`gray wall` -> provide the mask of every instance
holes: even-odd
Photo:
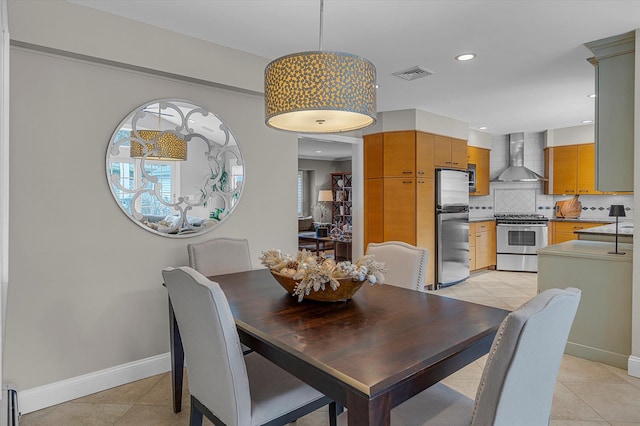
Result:
[[[161,284],[161,269],[166,266],[187,264],[186,244],[218,236],[249,238],[254,267],[259,267],[258,257],[261,251],[275,246],[291,253],[296,248],[296,136],[271,130],[264,125],[263,98],[212,88],[18,48],[11,48],[10,243],[10,272],[5,345],[4,380],[15,383],[19,391],[169,352],[166,291]],[[166,97],[188,99],[207,106],[222,117],[233,131],[242,148],[246,162],[246,186],[239,204],[233,215],[217,229],[203,236],[187,239],[169,239],[146,232],[128,219],[114,202],[107,184],[105,169],[105,153],[110,136],[122,118],[132,109],[149,100]],[[271,199],[270,208],[264,208],[267,197]]]

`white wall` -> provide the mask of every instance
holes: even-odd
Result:
[[[377,121],[376,125],[363,131],[363,134],[370,134],[384,132],[407,130],[417,130],[460,139],[467,140],[469,135],[468,124],[459,120],[416,109],[411,109],[407,110],[378,112],[377,117]]]
[[[186,244],[222,235],[249,239],[255,267],[261,250],[277,247],[290,251],[296,248],[295,195],[296,157],[295,136],[267,129],[263,122],[263,100],[257,97],[192,85],[19,49],[12,49],[11,168],[10,278],[5,367],[6,379],[17,384],[21,390],[167,352],[169,348],[166,291],[161,285],[160,270],[166,266],[187,264]],[[170,239],[154,235],[133,224],[120,210],[111,196],[105,176],[104,159],[109,138],[118,121],[132,108],[148,100],[161,97],[178,97],[192,100],[217,112],[233,130],[244,152],[246,163],[246,186],[239,204],[233,215],[211,234],[191,239]],[[263,206],[267,193],[275,197],[269,208]]]
[[[296,250],[296,178],[297,164],[296,135],[272,130],[264,125],[263,97],[148,74],[17,47],[11,48],[11,210],[9,257],[10,281],[7,312],[4,379],[16,384],[20,392],[169,352],[166,291],[161,284],[161,269],[166,266],[187,264],[186,244],[218,236],[249,238],[254,267],[260,267],[257,258],[262,250],[277,247],[289,252]],[[171,239],[148,233],[130,221],[120,210],[111,196],[105,174],[105,155],[110,135],[124,116],[141,103],[158,98],[183,98],[208,107],[228,123],[242,148],[246,164],[245,190],[234,214],[218,228],[206,235],[185,239]],[[10,3],[11,26],[24,40],[43,41],[30,36],[36,20],[55,32],[68,32],[69,39],[88,46],[102,34],[91,32],[91,22],[59,24],[65,21],[58,8],[69,11],[69,5],[60,1]],[[124,60],[134,49],[139,57],[149,56],[148,66],[169,60],[148,54],[145,45],[128,41],[118,46]],[[98,20],[101,25],[111,21],[113,34],[130,30],[120,19],[104,16]],[[208,56],[209,67],[234,68],[237,63]],[[153,31],[154,45],[173,38],[173,33]],[[192,45],[184,43],[180,48],[188,53]],[[261,76],[264,69],[254,67],[252,72]],[[200,54],[198,42],[190,53]],[[188,65],[184,68],[186,80],[190,79]],[[61,34],[51,34],[52,41]]]
[[[480,148],[488,149],[492,149],[492,134],[486,133],[471,129],[469,129],[468,140],[468,146],[472,146]]]
[[[632,351],[628,367],[629,374],[640,378],[640,238],[634,238],[633,260],[632,317]],[[634,97],[634,188],[640,188],[640,30],[637,30],[635,37],[635,75],[634,88],[635,92]],[[634,197],[634,209],[640,209],[640,197]]]
[[[9,0],[9,15],[12,40],[16,40],[43,48],[61,50],[73,54],[90,56],[102,61],[113,61],[127,66],[148,68],[158,72],[175,74],[211,84],[262,93],[264,81],[263,71],[269,60],[205,41],[171,32],[145,24],[60,0]]]
[[[592,143],[595,143],[595,127],[592,123],[588,125],[575,126],[564,128],[552,129],[545,131],[545,147]]]

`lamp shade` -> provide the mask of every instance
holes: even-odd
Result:
[[[284,56],[269,63],[265,69],[265,121],[267,126],[282,130],[305,133],[334,133],[350,131],[370,126],[376,123],[376,71],[374,65],[367,60],[348,53],[321,51],[309,51]]]
[[[624,205],[612,205],[610,206],[609,215],[611,217],[626,217]]]
[[[333,197],[332,192],[331,190],[321,190],[319,191],[318,200],[320,202],[331,202],[333,201]]]
[[[165,133],[158,138],[161,132],[154,130],[138,130],[139,137],[146,141],[153,141],[146,144],[147,152],[152,152],[154,149],[153,139],[157,139],[155,143],[157,150],[157,155],[150,154],[145,158],[155,160],[186,160],[187,150],[187,145],[185,140],[178,138],[174,133]],[[131,131],[131,136],[132,140],[130,150],[130,157],[135,158],[140,158],[144,157],[144,149],[143,145],[136,136],[135,132]]]

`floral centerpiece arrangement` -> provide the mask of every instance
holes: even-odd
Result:
[[[384,282],[384,263],[375,260],[373,255],[367,255],[359,259],[354,263],[347,261],[337,263],[332,259],[321,256],[316,256],[307,250],[298,251],[295,257],[274,249],[263,252],[260,258],[262,264],[270,269],[274,277],[283,276],[296,282],[291,295],[298,296],[300,302],[305,296],[309,296],[312,290],[318,292],[330,288],[334,291],[338,290],[341,285],[348,281],[355,281],[361,283],[356,287],[356,291],[365,280],[372,284]],[[277,280],[282,284],[281,280]]]

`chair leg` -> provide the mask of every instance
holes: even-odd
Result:
[[[193,397],[191,397],[190,421],[190,426],[202,426],[203,420],[203,414],[197,407]]]

